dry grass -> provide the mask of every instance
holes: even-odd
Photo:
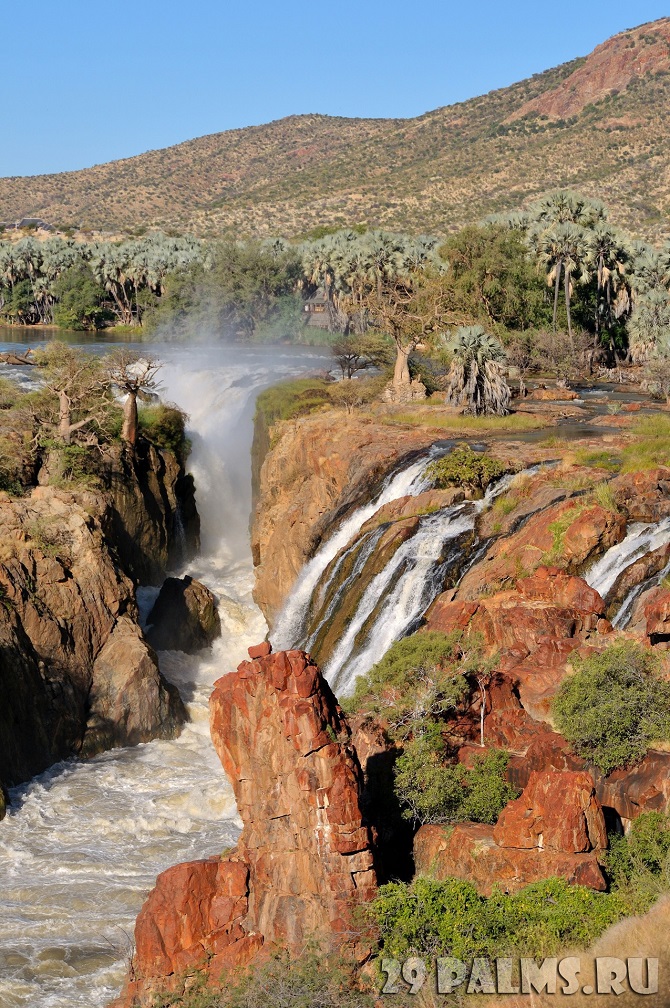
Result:
[[[577,60],[501,90],[412,119],[348,119],[314,115],[294,116],[267,125],[210,135],[162,150],[68,174],[0,180],[0,220],[14,219],[21,214],[38,214],[55,224],[116,232],[151,225],[211,234],[301,235],[318,225],[343,226],[363,222],[370,226],[440,234],[491,213],[514,208],[550,188],[570,186],[607,202],[616,223],[636,233],[660,234],[665,226],[670,196],[668,168],[670,161],[670,77],[652,73],[565,120],[522,119],[505,126],[524,105],[560,86],[585,60]],[[645,41],[637,39],[642,57]]]
[[[387,414],[381,418],[385,424],[433,428],[454,434],[483,435],[494,433],[515,433],[531,431],[547,426],[548,422],[545,418],[519,413],[504,417],[490,416],[475,417],[469,416],[460,416],[451,412],[439,412],[434,408],[425,408],[417,407]]]

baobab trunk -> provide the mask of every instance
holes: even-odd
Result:
[[[70,399],[63,390],[58,393],[59,399],[59,433],[60,439],[68,445],[71,441],[72,424],[71,426],[71,406]]]
[[[121,434],[122,440],[132,446],[136,445],[138,429],[137,392],[130,391],[127,395],[123,408],[123,422]]]
[[[411,383],[408,363],[409,356],[411,351],[411,347],[403,347],[397,343],[397,353],[394,371],[393,386],[397,387]]]

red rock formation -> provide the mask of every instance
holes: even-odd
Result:
[[[643,812],[650,811],[670,812],[670,753],[651,750],[638,765],[630,769],[616,770],[607,777],[599,779],[597,786],[597,796],[602,805],[614,809],[625,824]]]
[[[596,798],[593,778],[585,771],[573,772],[535,771],[530,774],[529,783],[519,798],[509,803],[503,810],[493,832],[494,839],[500,846],[542,850],[546,848],[569,853],[583,853],[593,850],[604,849],[607,845],[605,822],[601,807]]]
[[[417,872],[440,880],[452,877],[470,881],[482,895],[490,895],[495,886],[509,892],[517,891],[527,885],[554,876],[562,877],[572,884],[582,884],[603,892],[607,887],[594,853],[578,854],[533,849],[505,848],[495,843],[492,827],[484,824],[463,823],[450,828],[438,825],[423,825],[415,836],[414,856]]]
[[[629,473],[616,477],[610,484],[618,506],[624,510],[629,521],[656,522],[670,514],[670,467],[658,467],[650,470]]]
[[[489,549],[484,558],[466,573],[458,588],[457,599],[472,600],[484,593],[511,586],[522,573],[531,573],[550,562],[570,573],[578,573],[587,563],[624,538],[626,530],[626,521],[624,516],[595,504],[589,504],[579,499],[568,499],[532,514],[518,532],[496,540]]]
[[[521,796],[507,805],[495,826],[467,823],[450,828],[436,825],[422,827],[415,838],[414,853],[417,872],[430,874],[437,878],[457,877],[472,881],[481,893],[488,895],[496,884],[512,892],[530,883],[555,875],[602,891],[607,887],[597,860],[597,852],[605,847],[607,840],[603,813],[595,794],[593,778],[587,772],[549,771],[531,773],[528,785]]]
[[[588,104],[599,102],[610,94],[624,90],[635,79],[661,71],[670,71],[670,18],[664,18],[655,22],[616,35],[594,49],[584,62],[555,88],[525,103],[505,121],[510,122],[532,114],[542,115],[554,119],[576,116]]]
[[[210,701],[212,738],[233,786],[244,827],[235,853],[224,858],[176,866],[160,876],[136,923],[136,949],[131,978],[118,1005],[150,1004],[153,992],[165,988],[178,989],[185,972],[203,969],[212,980],[248,962],[263,948],[286,946],[298,955],[309,938],[328,948],[359,941],[353,909],[373,897],[376,887],[369,833],[360,810],[361,771],[350,741],[350,730],[325,680],[307,654],[297,651],[263,654],[268,648],[259,646],[260,654],[217,682]]]
[[[473,601],[449,601],[451,593],[440,596],[430,612],[426,629],[448,633],[456,628],[481,635],[488,652],[500,654],[499,672],[518,690],[521,703],[531,716],[539,720],[548,720],[550,712],[550,701],[566,673],[566,666],[573,651],[586,645],[601,647],[612,626],[603,617],[604,605],[599,595],[580,578],[567,575],[555,568],[539,568],[533,576],[517,579],[514,591],[504,591]]]

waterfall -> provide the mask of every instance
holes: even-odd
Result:
[[[158,873],[178,862],[215,855],[234,844],[240,828],[233,793],[209,738],[208,701],[213,682],[245,657],[246,647],[262,639],[268,627],[251,598],[253,575],[248,530],[251,487],[249,460],[255,392],[284,378],[324,366],[324,356],[291,349],[156,346],[155,353],[167,362],[163,374],[168,396],[189,413],[188,432],[194,447],[188,466],[195,476],[197,502],[202,522],[202,553],[186,568],[218,595],[223,637],[210,650],[194,657],[171,651],[159,654],[161,670],[181,691],[190,719],[179,738],[109,751],[87,762],[66,761],[11,791],[11,809],[0,827],[0,875],[2,879],[3,911],[0,921],[0,1005],[4,1008],[102,1008],[118,993],[126,970],[135,918]],[[156,589],[138,591],[144,619],[155,599]]]
[[[274,649],[279,650],[293,647],[304,637],[307,619],[315,590],[319,589],[322,577],[328,566],[341,550],[349,544],[368,519],[372,517],[381,506],[405,496],[416,496],[427,487],[423,472],[436,453],[430,453],[387,479],[380,493],[374,500],[358,509],[344,520],[332,536],[326,541],[303,569],[276,622],[271,638]]]
[[[352,692],[358,676],[365,674],[385,653],[393,643],[411,632],[444,586],[447,575],[454,571],[459,577],[464,565],[477,547],[477,540],[473,541],[478,516],[492,504],[493,500],[508,488],[513,477],[508,475],[491,486],[482,500],[455,505],[421,518],[418,530],[398,548],[384,568],[370,582],[362,596],[355,614],[324,668],[324,674],[337,694],[341,696]]]
[[[647,554],[667,544],[670,540],[670,516],[656,523],[634,523],[629,526],[625,538],[619,543],[613,546],[595,562],[584,576],[586,582],[606,600],[609,593],[622,573],[635,562]]]

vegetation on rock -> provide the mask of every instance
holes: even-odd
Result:
[[[474,451],[465,443],[453,449],[448,455],[429,464],[426,470],[426,476],[438,489],[444,489],[449,486],[459,486],[474,490],[484,490],[505,472],[505,467],[492,457],[482,453]]]
[[[658,658],[652,651],[633,641],[622,641],[611,645],[602,653],[575,659],[575,673],[563,681],[554,700],[553,710],[558,728],[580,756],[594,764],[604,773],[639,762],[653,741],[670,740],[670,684],[658,674]]]

